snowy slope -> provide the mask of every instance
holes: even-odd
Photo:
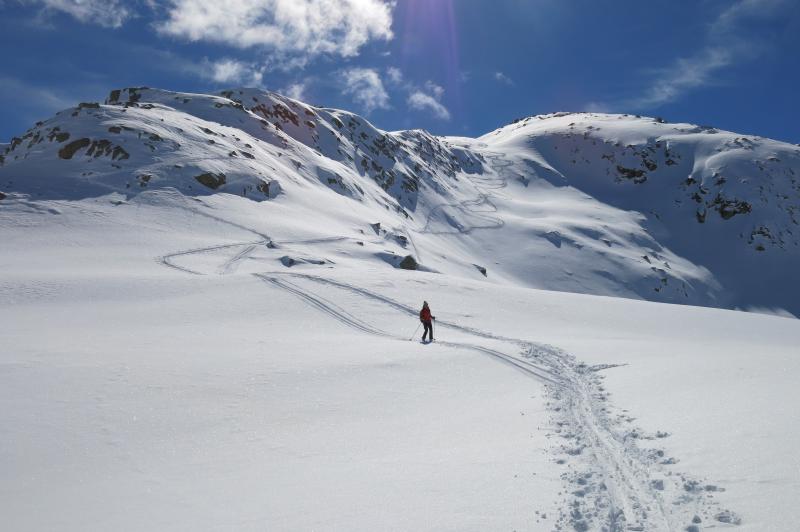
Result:
[[[800,149],[788,144],[701,127],[628,116],[562,113],[525,119],[477,139],[434,137],[423,131],[384,132],[350,112],[314,107],[271,92],[251,89],[224,90],[219,96],[180,93],[144,88],[113,90],[104,104],[84,103],[41,123],[10,143],[0,161],[0,191],[42,199],[79,199],[117,192],[129,198],[145,190],[173,188],[188,196],[229,193],[264,202],[264,215],[307,221],[308,237],[325,237],[327,219],[347,219],[350,225],[343,234],[356,243],[372,232],[384,237],[381,245],[357,250],[358,259],[377,260],[388,266],[417,265],[426,270],[513,285],[709,306],[800,310],[793,268],[799,257],[797,228]],[[325,256],[324,260],[342,263],[354,255]]]
[[[80,103],[0,147],[0,471],[0,513],[8,530],[697,530],[728,527],[753,531],[793,529],[800,482],[797,454],[800,321],[794,319],[668,303],[799,311],[796,285],[799,149],[782,142],[626,115],[556,114],[522,120],[477,139],[435,137],[423,131],[384,132],[350,112],[315,107],[269,92],[242,88],[211,96],[132,87],[112,92],[105,103]],[[411,340],[422,299],[433,306],[437,342],[427,346]]]
[[[712,127],[665,123],[661,120],[622,115],[581,114],[560,113],[525,119],[480,138],[499,151],[515,154],[530,167],[530,172],[553,183],[572,186],[607,204],[621,209],[640,211],[647,219],[645,226],[658,242],[683,258],[707,267],[726,288],[724,303],[737,305],[786,306],[797,311],[798,287],[793,266],[800,260],[800,147],[759,137],[716,130]],[[666,268],[656,256],[654,267]]]
[[[79,200],[31,200],[12,195],[0,204],[0,270],[0,511],[9,530],[651,530],[792,530],[797,522],[792,508],[800,495],[797,395],[799,321],[739,312],[529,289],[432,273],[393,270],[361,249],[386,243],[380,233],[362,234],[363,247],[345,236],[358,216],[324,218],[325,237],[319,239],[319,218],[289,220],[298,207],[222,194],[188,198],[172,190],[147,190],[126,200],[116,195]],[[437,319],[435,344],[410,343],[421,299],[430,301]],[[284,264],[286,257],[338,257],[336,262]],[[308,197],[308,214],[327,194]]]

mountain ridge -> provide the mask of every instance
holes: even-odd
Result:
[[[779,307],[800,314],[792,272],[800,247],[800,148],[786,143],[689,124],[670,124],[656,118],[590,113],[554,113],[520,119],[478,138],[438,137],[418,129],[386,133],[352,112],[313,106],[261,89],[232,89],[209,96],[138,87],[112,90],[104,103],[83,103],[41,123],[0,149],[0,192],[33,200],[91,198],[113,193],[132,199],[143,192],[173,188],[190,197],[227,193],[269,204],[276,201],[308,216],[318,215],[296,203],[313,188],[321,197],[315,209],[330,209],[334,218],[357,203],[367,208],[359,226],[378,224],[388,237],[392,257],[381,261],[397,267],[408,256],[407,266],[534,287],[724,307]]]

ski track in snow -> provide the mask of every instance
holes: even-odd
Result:
[[[240,252],[219,269],[220,273],[230,273],[233,265],[255,249],[256,245],[265,245],[270,241],[260,241],[256,242],[245,242],[226,244],[192,249],[168,254],[157,258],[158,262],[168,267],[187,273],[198,275],[203,275],[203,273],[175,264],[172,259],[196,254],[208,253],[219,250],[245,246],[248,246],[249,252],[247,253]]]
[[[742,520],[732,512],[720,508],[707,493],[725,489],[703,483],[670,469],[677,460],[666,457],[663,450],[642,448],[636,442],[660,438],[665,436],[642,436],[642,431],[630,425],[631,419],[621,414],[612,418],[599,371],[615,367],[611,365],[587,366],[562,350],[552,346],[495,334],[443,320],[437,320],[437,326],[481,339],[513,345],[517,354],[512,355],[475,342],[437,341],[438,345],[477,352],[511,367],[540,382],[547,392],[549,409],[554,420],[556,444],[550,449],[557,463],[567,465],[568,469],[562,476],[566,486],[563,504],[555,530],[649,531],[700,530],[691,519],[702,515],[706,524],[739,524]],[[311,282],[383,304],[416,319],[416,309],[383,295],[358,286],[315,275],[290,272],[253,273],[261,282],[294,295],[310,306],[360,332],[396,341],[409,340],[383,330],[348,312],[329,299],[290,280]],[[238,247],[244,247],[215,270],[222,275],[235,273],[238,263],[247,258],[258,246],[273,244],[308,244],[349,240],[347,236],[288,241],[273,241],[261,232],[219,219],[225,223],[259,235],[263,240],[224,244],[177,252],[158,257],[158,263],[196,276],[203,273],[173,263],[171,259]]]
[[[556,452],[585,461],[564,477],[571,493],[559,520],[560,525],[578,530],[600,529],[604,530],[659,531],[680,530],[689,525],[693,515],[725,515],[731,513],[714,511],[715,504],[703,498],[704,491],[720,490],[716,486],[694,489],[700,484],[681,474],[672,474],[659,464],[664,451],[640,449],[636,444],[636,431],[621,431],[621,423],[613,421],[607,413],[606,395],[602,391],[598,374],[605,367],[590,367],[579,363],[570,355],[555,347],[497,335],[437,319],[437,326],[490,340],[502,341],[516,345],[521,355],[514,356],[474,343],[443,341],[435,343],[449,347],[477,351],[512,366],[542,383],[547,390],[551,400],[550,405],[558,427],[555,432],[570,443],[557,446]],[[367,333],[400,341],[408,340],[377,328],[345,311],[329,300],[284,278],[302,279],[344,290],[385,304],[415,318],[417,310],[390,298],[356,286],[313,275],[283,272],[254,274],[263,281],[288,291],[346,325]],[[677,499],[670,504],[662,493],[679,493]],[[668,481],[674,484],[669,491],[665,486]]]
[[[234,273],[240,261],[250,255],[256,248],[258,244],[253,244],[246,247],[223,264],[218,270],[218,274],[225,275]]]
[[[500,218],[486,213],[497,212],[497,208],[492,202],[490,197],[496,190],[504,188],[508,185],[508,179],[500,174],[506,173],[509,167],[513,166],[513,162],[506,160],[502,153],[490,152],[485,152],[490,161],[489,165],[498,175],[489,177],[477,175],[469,175],[469,179],[480,192],[475,199],[437,205],[431,209],[427,216],[425,226],[417,232],[424,234],[468,234],[477,229],[498,229],[503,227],[506,223]],[[471,225],[464,225],[447,214],[446,209],[453,209],[463,214],[468,218],[475,218],[486,223]],[[437,231],[430,228],[437,213],[444,217],[450,225],[454,227],[457,231]],[[487,206],[486,211],[478,208],[482,206]]]

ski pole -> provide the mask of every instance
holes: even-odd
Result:
[[[420,322],[412,335],[409,339],[409,341],[413,340],[414,337],[417,333],[419,329],[422,324],[422,322]]]

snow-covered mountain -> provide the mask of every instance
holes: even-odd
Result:
[[[793,530],[800,484],[797,461],[800,320],[652,301],[788,309],[799,314],[793,268],[797,263],[798,148],[780,142],[624,115],[558,114],[524,119],[477,139],[435,137],[421,131],[382,132],[355,114],[309,106],[273,93],[242,89],[211,96],[139,88],[113,91],[105,103],[88,103],[60,113],[3,146],[0,172],[0,511],[8,530],[452,530],[601,531]],[[420,345],[418,311],[423,299],[432,304],[436,342]]]
[[[359,248],[321,251],[317,257],[281,257],[286,263],[316,261],[327,264],[363,260],[531,287],[711,306],[780,309],[800,314],[800,289],[794,279],[800,253],[800,147],[767,139],[643,117],[589,113],[561,113],[524,118],[477,139],[434,136],[420,130],[384,132],[353,113],[311,106],[275,93],[252,89],[227,90],[217,95],[188,94],[145,88],[114,89],[104,103],[82,103],[38,124],[3,148],[0,158],[0,191],[12,199],[78,199],[116,193],[130,199],[144,192],[172,189],[193,197],[224,193],[260,202],[253,215],[303,221],[310,237],[329,237],[327,220],[347,220],[346,236]],[[364,233],[375,233],[384,240],[378,244],[362,242]]]

